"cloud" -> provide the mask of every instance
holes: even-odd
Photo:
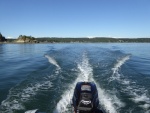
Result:
[[[95,38],[95,36],[87,36],[87,38],[91,38],[89,39],[94,38]]]
[[[7,37],[5,38],[7,39],[13,39],[13,37],[9,36]]]

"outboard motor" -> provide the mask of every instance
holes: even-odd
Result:
[[[72,100],[73,103],[72,104],[74,108],[75,113],[91,113],[95,112],[98,108],[99,104],[98,94],[97,89],[95,83],[91,82],[78,82],[76,85],[75,89],[74,90],[74,94]]]

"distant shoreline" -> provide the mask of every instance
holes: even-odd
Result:
[[[46,42],[32,43],[24,43],[10,42],[0,42],[0,44],[62,44],[69,43],[67,44],[71,43],[69,44],[75,44],[79,43],[83,44],[94,43],[92,44],[96,43],[94,44],[103,43],[123,43],[121,44],[130,43],[150,43],[150,42],[56,42],[52,43],[50,42]]]
[[[57,38],[43,37],[45,38],[35,38],[36,41],[34,42],[17,42],[17,39],[6,39],[8,40],[4,42],[0,42],[0,44],[28,44],[43,43],[43,44],[50,43],[150,43],[150,38],[111,38],[103,37],[87,38],[59,38],[55,37]]]

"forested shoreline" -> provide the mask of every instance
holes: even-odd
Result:
[[[102,37],[88,38],[59,38],[55,37],[49,38],[44,37],[42,38],[37,38],[35,39],[39,42],[45,42],[56,43],[60,43],[62,42],[67,43],[76,42],[91,43],[89,42],[93,43],[106,42],[118,42],[122,43],[133,42],[150,42],[150,38],[116,38]]]
[[[137,43],[150,43],[150,38],[110,38],[104,37],[88,38],[65,38],[49,37],[44,37],[40,38],[35,38],[33,39],[37,41],[25,42],[23,43],[97,43],[104,42],[108,43],[106,42],[111,43],[134,43],[132,42]],[[7,39],[6,44],[7,42],[10,43],[17,43],[17,40],[19,39]]]
[[[79,38],[78,36],[78,38],[66,37],[36,37],[36,38],[31,36],[21,35],[16,39],[17,38],[13,39],[9,39],[5,38],[1,33],[0,36],[0,42],[3,43],[102,43],[100,42],[109,43],[150,43],[150,38],[119,38],[103,37],[95,37],[91,38],[83,37]]]

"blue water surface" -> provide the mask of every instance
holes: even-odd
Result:
[[[85,80],[85,75],[91,81],[96,82],[98,88],[101,107],[108,113],[124,113],[149,113],[150,111],[150,55],[149,51],[150,45],[149,43],[72,43],[74,44],[66,43],[54,44],[48,43],[50,44],[0,44],[0,102],[1,104],[0,109],[1,113],[22,113],[27,110],[32,109],[39,109],[43,111],[47,111],[48,113],[63,112],[71,112],[68,107],[74,87],[76,82]]]

